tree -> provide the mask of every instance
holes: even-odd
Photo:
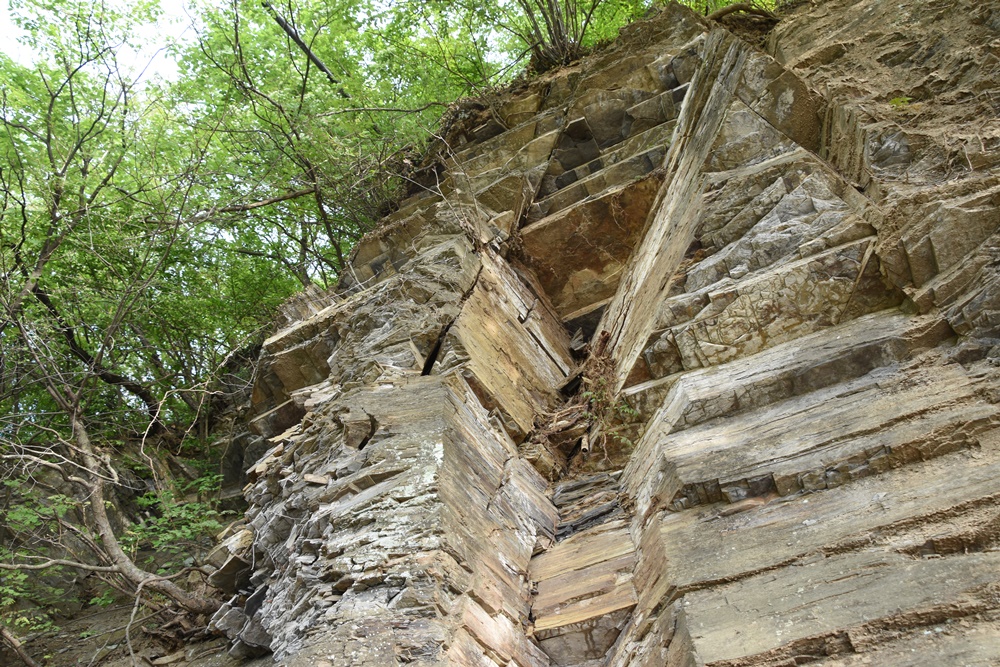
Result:
[[[136,27],[157,17],[155,0],[124,6],[75,0],[14,0],[12,7],[36,59],[30,67],[0,55],[0,516],[0,628],[8,645],[18,641],[9,625],[17,599],[34,595],[45,604],[37,573],[48,573],[55,589],[60,572],[91,573],[113,588],[158,607],[166,600],[197,614],[211,612],[218,602],[136,562],[127,536],[144,534],[113,509],[151,489],[151,510],[170,515],[171,483],[155,472],[157,452],[188,447],[211,426],[220,370],[261,342],[279,303],[302,285],[334,286],[353,246],[398,201],[426,137],[435,133],[442,108],[463,95],[487,96],[511,75],[518,58],[539,46],[527,5],[474,6],[442,1],[385,3],[368,0],[266,4],[232,2],[222,7],[203,7],[198,42],[172,47],[181,59],[177,82],[158,81],[119,61],[119,54],[137,50]],[[623,15],[606,0],[585,7],[563,6],[564,36],[577,47],[611,29],[608,17]],[[132,457],[138,476],[121,464]],[[502,17],[506,32],[490,25]]]
[[[531,55],[530,68],[536,72],[543,72],[558,66],[565,65],[581,57],[586,48],[600,41],[612,39],[617,28],[625,22],[639,15],[645,9],[646,3],[616,0],[515,0],[520,13],[511,14],[504,6],[490,5],[496,15],[494,20],[526,45]]]
[[[213,187],[222,200],[248,203],[216,209],[215,223],[240,241],[232,246],[236,252],[265,257],[281,265],[304,286],[316,281],[326,285],[336,283],[351,248],[390,208],[402,190],[406,162],[435,125],[442,106],[464,90],[449,72],[393,57],[407,38],[394,28],[398,15],[376,15],[377,7],[363,2],[304,3],[284,5],[234,2],[220,8],[205,8],[199,42],[188,49],[181,60],[183,79],[176,92],[185,105],[200,110],[191,120],[199,126],[216,128],[216,144],[227,161]],[[258,244],[241,233],[251,218]],[[254,207],[261,201],[275,202],[266,212]],[[395,47],[380,38],[392,33]],[[255,178],[234,178],[234,172]],[[373,24],[381,26],[377,34],[370,29]]]

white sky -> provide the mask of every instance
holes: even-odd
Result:
[[[26,64],[31,61],[24,47],[17,40],[21,33],[12,22],[9,7],[5,1],[0,8],[0,49],[19,63]]]
[[[121,63],[136,71],[152,59],[152,63],[147,70],[147,74],[157,74],[169,79],[175,78],[177,71],[176,65],[168,55],[158,51],[164,46],[169,38],[182,39],[192,39],[195,32],[190,28],[191,20],[186,10],[187,0],[159,0],[163,13],[156,25],[145,26],[137,32],[144,42],[148,42],[149,46],[138,53],[118,53]],[[0,0],[0,49],[16,61],[25,65],[31,64],[33,54],[17,39],[24,34],[13,24],[7,0]]]

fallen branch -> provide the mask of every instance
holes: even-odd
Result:
[[[60,566],[71,567],[77,569],[94,572],[105,572],[120,573],[120,568],[117,566],[98,566],[66,560],[58,559],[51,559],[40,563],[30,564],[20,564],[0,563],[0,570],[10,570],[14,571],[31,570],[41,570],[51,567]]]
[[[24,650],[19,640],[5,627],[0,624],[0,635],[3,639],[13,650],[27,667],[41,667],[38,663],[33,660]]]

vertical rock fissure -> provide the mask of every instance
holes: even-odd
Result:
[[[428,376],[432,374],[433,368],[438,359],[447,336],[458,317],[453,318],[442,328],[424,362],[421,372],[421,376]],[[457,305],[458,312],[461,313],[462,308],[473,293],[479,283],[479,279],[482,271],[481,265],[478,269],[470,287],[463,293]]]
[[[421,371],[421,376],[426,376],[430,375],[434,365],[438,359],[441,351],[442,345],[454,321],[447,324],[441,331],[437,338],[428,355]]]

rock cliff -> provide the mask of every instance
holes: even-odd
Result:
[[[247,528],[228,542],[231,556],[214,579],[234,595],[214,622],[236,639],[236,653],[270,648],[280,665],[669,666],[997,664],[1000,660],[1000,377],[1000,88],[1000,7],[971,0],[833,0],[797,6],[757,46],[675,4],[624,30],[619,42],[581,62],[533,81],[498,105],[488,122],[452,132],[435,184],[409,199],[354,251],[351,276],[329,295],[312,295],[290,306],[290,323],[266,341],[254,395],[254,429],[273,445],[249,472]]]

